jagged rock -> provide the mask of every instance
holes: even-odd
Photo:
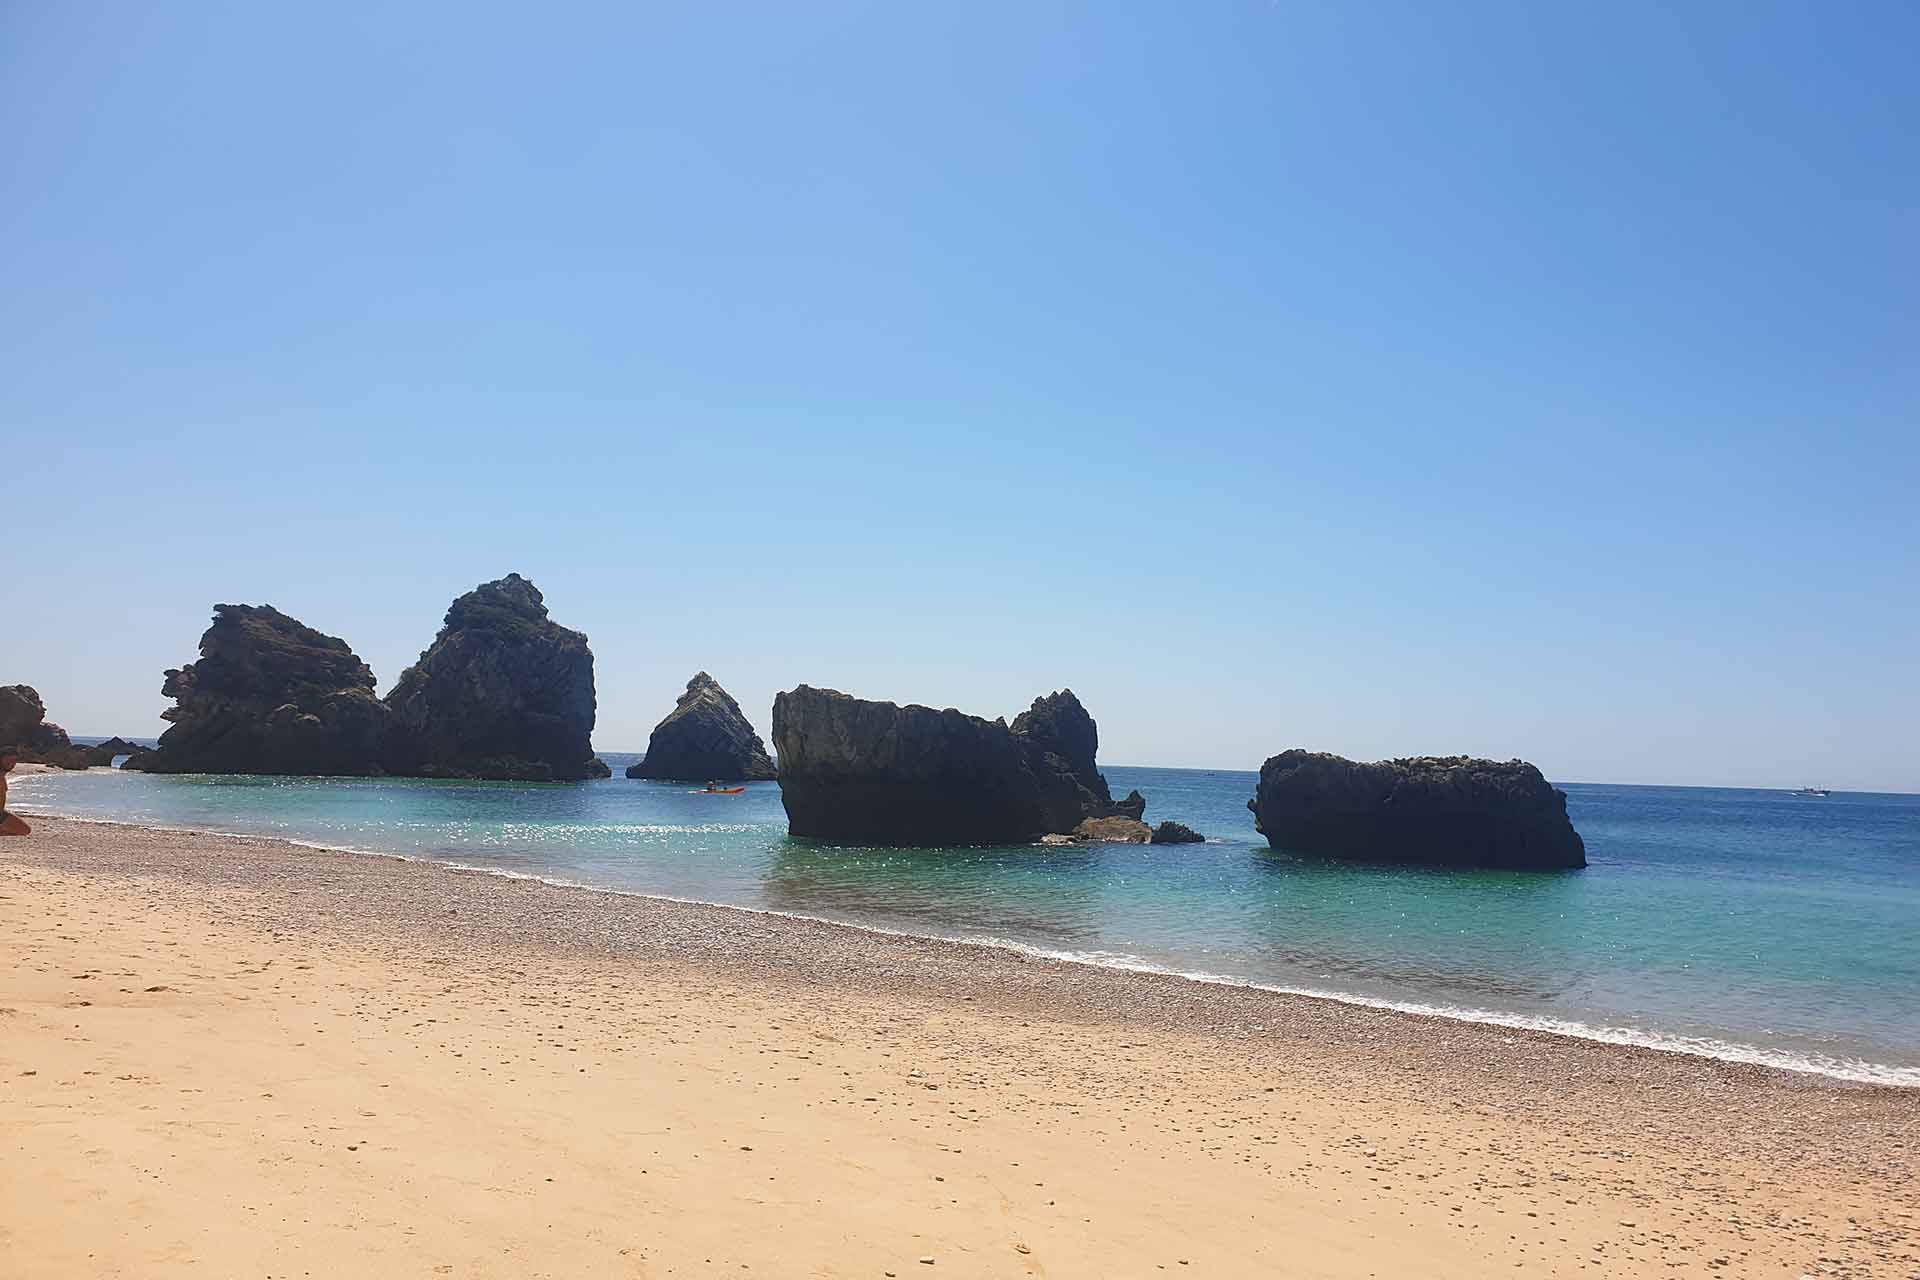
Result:
[[[1017,716],[1009,729],[1022,746],[1038,786],[1047,831],[1071,831],[1083,818],[1109,816],[1115,811],[1108,784],[1095,765],[1098,742],[1097,726],[1070,688],[1036,699],[1028,710]]]
[[[443,627],[418,662],[403,673],[386,700],[395,718],[387,756],[390,772],[439,777],[472,777],[502,780],[578,780],[589,776],[590,738],[596,711],[592,655],[585,635],[552,622],[539,589],[516,573],[457,597],[448,610]]]
[[[1535,766],[1518,760],[1503,763],[1465,757],[1420,757],[1361,764],[1328,754],[1291,750],[1265,761],[1250,808],[1273,849],[1318,856],[1508,869],[1561,869],[1585,867],[1584,843],[1567,818],[1565,793],[1550,786]]]
[[[606,779],[612,776],[611,767],[602,759],[596,755],[588,761],[586,768],[587,777],[595,779]]]
[[[119,766],[122,771],[143,771],[146,767],[146,761],[153,753],[151,748],[140,748],[128,756]]]
[[[46,721],[44,705],[36,689],[27,685],[0,686],[0,746],[13,745],[22,762],[47,764],[66,769],[84,769],[88,766],[86,749],[73,746],[66,732],[59,725]]]
[[[1143,820],[1147,802],[1141,792],[1134,788],[1123,800],[1113,802],[1112,810],[1115,815],[1130,817],[1136,820]]]
[[[1093,762],[1097,736],[1092,720],[1069,690],[1038,701],[1010,727],[1002,720],[989,721],[953,710],[867,701],[803,685],[775,697],[773,727],[783,800],[793,835],[882,844],[925,846],[1030,842],[1048,833],[1069,834],[1088,817],[1111,817],[1111,797]]]
[[[1145,844],[1150,842],[1153,832],[1142,821],[1124,816],[1110,816],[1095,818],[1088,818],[1079,823],[1071,834],[1076,843],[1112,843]]]
[[[1164,821],[1152,829],[1151,843],[1156,845],[1204,842],[1205,837],[1183,824],[1172,821]]]
[[[374,674],[342,640],[319,632],[269,606],[216,605],[212,626],[201,636],[199,661],[167,671],[162,693],[177,702],[161,716],[172,724],[152,752],[141,755],[138,767],[144,771],[354,776],[381,774],[382,748],[391,715],[374,694]]]
[[[774,763],[735,700],[704,670],[690,679],[674,710],[653,730],[644,758],[626,770],[628,778],[697,781],[744,781],[773,779],[776,775]]]

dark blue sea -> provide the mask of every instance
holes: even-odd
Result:
[[[287,838],[328,847],[402,855],[543,880],[825,918],[876,929],[993,943],[1087,962],[1170,972],[1895,1084],[1920,1085],[1920,796],[1837,793],[1821,800],[1774,791],[1563,784],[1592,865],[1581,873],[1523,874],[1324,864],[1272,852],[1251,828],[1252,773],[1109,767],[1116,794],[1138,786],[1149,798],[1149,819],[1180,819],[1209,837],[1195,846],[893,850],[830,847],[788,838],[776,784],[757,784],[735,798],[617,776],[634,757],[607,753],[615,779],[576,785],[153,776],[103,771],[16,778],[13,803],[24,812]]]

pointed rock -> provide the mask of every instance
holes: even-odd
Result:
[[[592,655],[585,635],[552,622],[539,589],[516,573],[459,596],[449,608],[442,629],[417,663],[405,671],[386,700],[396,719],[388,763],[392,772],[433,776],[545,781],[582,779],[590,775],[593,756],[590,740],[596,710]]]
[[[628,778],[700,781],[710,780],[731,781],[771,780],[776,776],[774,763],[735,700],[708,673],[701,671],[689,681],[674,710],[652,731],[645,758],[625,771]]]

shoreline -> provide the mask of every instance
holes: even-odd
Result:
[[[1839,1084],[1920,1091],[1920,1068],[1855,1059],[1815,1058],[1802,1052],[1709,1037],[1694,1037],[1631,1026],[1597,1025],[1579,1020],[1315,988],[1287,986],[1212,972],[1178,969],[1135,957],[1109,959],[1000,938],[914,932],[881,925],[798,912],[590,884],[561,877],[475,865],[429,856],[251,833],[137,823],[21,809],[25,817],[177,835],[275,843],[326,854],[385,859],[461,873],[535,883],[553,888],[805,922],[901,940],[982,948],[1041,960],[1338,1005],[1659,1054],[1670,1054],[1803,1076]]]
[[[1028,1275],[1241,1274],[1478,1276],[1491,1273],[1907,1275],[1920,1266],[1914,1150],[1920,1094],[1700,1058],[1079,964],[730,908],[571,888],[384,855],[358,857],[277,841],[44,818],[32,837],[0,846],[0,1133],[0,1246],[37,1275],[313,1274],[895,1274]]]

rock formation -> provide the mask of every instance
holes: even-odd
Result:
[[[1084,819],[1073,829],[1072,836],[1076,843],[1112,843],[1145,844],[1150,842],[1153,833],[1142,821],[1126,816],[1110,816]]]
[[[1545,870],[1585,867],[1584,844],[1566,816],[1566,794],[1550,786],[1535,766],[1518,760],[1502,763],[1465,757],[1421,757],[1360,764],[1329,754],[1290,750],[1265,761],[1250,808],[1273,849],[1309,855],[1468,867]]]
[[[172,724],[153,751],[140,757],[139,769],[164,773],[188,772],[354,776],[379,774],[390,713],[374,694],[375,675],[342,640],[321,633],[269,606],[217,604],[212,625],[201,637],[199,661],[166,672],[162,693],[177,702],[161,716]]]
[[[735,781],[772,780],[777,773],[763,743],[732,697],[703,670],[690,679],[674,710],[653,730],[644,759],[625,770],[628,778],[697,781]]]
[[[145,748],[116,736],[98,744],[85,747],[88,763],[92,767],[110,766],[113,760],[121,755],[130,757],[145,752]]]
[[[775,697],[773,728],[782,794],[792,834],[852,842],[925,846],[1029,842],[1049,833],[1070,834],[1086,819],[1114,816],[1110,793],[1093,764],[1097,738],[1093,721],[1069,690],[1039,700],[1010,727],[1002,720],[989,721],[953,710],[868,701],[803,685]]]
[[[459,596],[448,610],[443,627],[418,662],[403,673],[386,700],[395,719],[386,762],[390,772],[440,777],[472,777],[506,780],[576,780],[588,777],[593,754],[590,741],[596,711],[592,655],[585,635],[552,622],[539,589],[516,573]]]
[[[586,771],[586,777],[594,779],[604,779],[612,777],[612,769],[605,761],[596,755],[587,762]]]
[[[1035,700],[1029,710],[1017,716],[1009,729],[1022,746],[1039,789],[1046,831],[1070,832],[1085,818],[1111,816],[1115,811],[1108,784],[1095,765],[1098,742],[1097,724],[1069,688]]]
[[[0,746],[12,745],[23,762],[48,764],[67,769],[83,769],[89,766],[86,750],[73,745],[65,731],[59,725],[46,721],[44,704],[36,689],[27,685],[0,686]]]
[[[1205,837],[1183,824],[1172,821],[1164,821],[1152,829],[1151,843],[1156,845],[1167,844],[1197,843],[1204,842]]]

